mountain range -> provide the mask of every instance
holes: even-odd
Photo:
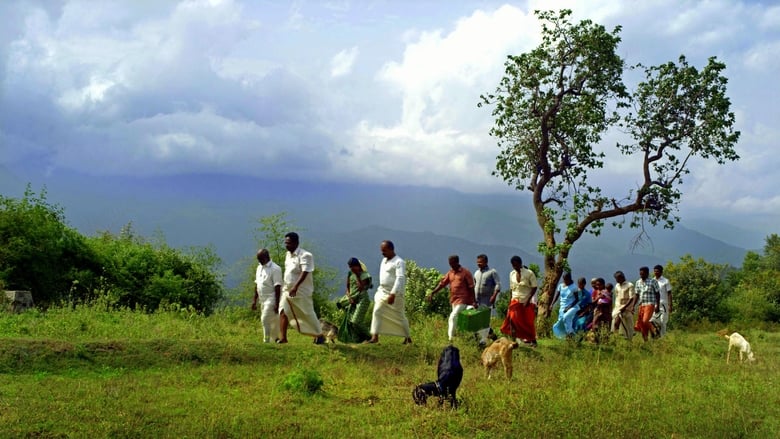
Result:
[[[45,176],[30,182],[35,192],[45,186],[49,201],[61,205],[70,224],[88,236],[104,229],[115,233],[129,222],[143,237],[161,233],[171,246],[180,247],[213,245],[225,264],[228,286],[235,286],[247,271],[236,266],[249,264],[256,250],[255,230],[261,217],[285,212],[287,220],[297,225],[303,242],[312,247],[317,265],[325,264],[346,272],[347,259],[354,256],[364,260],[374,273],[380,260],[379,243],[385,239],[393,240],[401,257],[414,260],[421,266],[446,271],[448,255],[459,254],[463,265],[474,269],[476,254],[485,253],[504,279],[510,270],[509,257],[520,255],[526,264],[542,264],[536,248],[542,237],[528,196],[522,193],[488,194],[467,194],[448,189],[342,183],[313,183],[305,181],[269,181],[258,178],[217,175],[197,175],[135,178],[101,177],[61,174]],[[636,246],[637,230],[606,227],[600,236],[584,235],[572,249],[570,263],[574,277],[604,277],[609,280],[616,269],[623,270],[632,279],[640,266],[675,262],[686,253],[713,262],[740,266],[747,250],[760,247],[766,233],[742,230],[738,226],[711,219],[684,218],[673,230],[646,228],[644,239]],[[26,183],[6,172],[0,172],[3,196],[21,196]]]

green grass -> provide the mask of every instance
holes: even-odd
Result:
[[[414,345],[402,346],[400,338],[382,337],[380,345],[313,345],[311,338],[291,333],[289,345],[262,344],[260,320],[248,310],[232,309],[206,317],[185,311],[149,315],[127,311],[109,312],[83,307],[0,316],[0,437],[146,438],[150,437],[231,438],[256,437],[470,437],[600,437],[761,438],[780,437],[779,333],[738,327],[751,342],[758,359],[754,364],[725,363],[726,341],[710,331],[703,333],[673,331],[665,338],[649,344],[616,340],[597,346],[543,339],[536,350],[522,348],[514,354],[515,378],[486,380],[479,362],[479,352],[468,336],[457,340],[466,372],[458,394],[463,403],[458,410],[442,409],[430,402],[425,408],[413,405],[410,391],[418,383],[434,380],[436,363],[446,340],[446,321],[433,319],[413,324]]]

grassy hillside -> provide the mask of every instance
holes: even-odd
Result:
[[[232,309],[206,317],[183,310],[150,315],[125,311],[109,312],[81,307],[1,316],[0,325],[0,437],[352,437],[758,437],[780,436],[780,359],[779,333],[738,328],[752,343],[758,359],[755,364],[725,364],[726,341],[710,331],[702,333],[671,332],[666,338],[650,344],[617,340],[598,346],[544,339],[536,350],[522,349],[514,354],[515,378],[486,380],[473,342],[466,335],[458,340],[466,373],[459,394],[462,404],[458,410],[414,406],[410,392],[416,384],[435,379],[435,365],[447,337],[444,320],[417,322],[412,325],[414,344],[402,347],[400,338],[384,337],[379,345],[313,345],[310,338],[293,333],[287,346],[262,344],[258,317],[248,310]],[[322,388],[312,394],[299,390],[306,377],[322,378]]]

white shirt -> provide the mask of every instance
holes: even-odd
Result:
[[[293,288],[303,272],[309,273],[299,287],[297,292],[299,295],[310,296],[314,292],[313,277],[312,273],[314,269],[313,254],[299,247],[293,252],[286,252],[285,263],[283,290],[288,292]]]
[[[636,295],[635,288],[631,282],[626,281],[624,282],[615,284],[613,292],[613,315],[620,314],[620,308],[628,303],[633,296]],[[626,312],[633,312],[633,308],[627,308]]]
[[[282,286],[282,272],[280,267],[272,261],[269,260],[265,265],[258,264],[255,281],[259,298],[264,299],[270,298],[275,296],[275,286]]]
[[[517,271],[513,269],[510,275],[510,288],[513,299],[523,302],[527,301],[535,288],[537,288],[537,280],[534,273],[530,269],[521,268],[520,275],[520,282],[517,281]]]
[[[403,295],[405,291],[406,276],[405,275],[405,261],[396,255],[391,259],[384,258],[380,264],[379,283],[378,292],[388,294]]]
[[[668,298],[671,291],[671,285],[669,280],[663,276],[656,278],[659,287],[660,297],[660,304],[668,304]]]

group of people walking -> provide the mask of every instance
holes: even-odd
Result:
[[[665,334],[671,308],[671,284],[663,275],[663,267],[657,264],[654,268],[654,278],[649,277],[649,267],[639,268],[639,278],[635,283],[628,282],[622,270],[613,274],[616,284],[606,283],[603,278],[591,278],[591,290],[586,289],[586,278],[579,278],[575,286],[570,273],[564,273],[562,282],[559,286],[551,303],[560,300],[559,317],[552,329],[554,335],[559,338],[568,338],[581,331],[590,331],[595,334],[604,327],[609,331],[621,334],[627,338],[632,338],[635,332],[641,332],[643,338],[646,342],[650,336],[659,337]],[[633,316],[638,309],[636,321]]]
[[[288,343],[287,333],[290,325],[302,334],[312,336],[314,344],[323,344],[325,340],[321,323],[316,314],[313,301],[314,286],[312,273],[314,269],[313,255],[300,247],[299,234],[290,231],[284,238],[286,253],[283,273],[280,267],[270,260],[268,249],[260,249],[257,253],[258,264],[255,281],[255,291],[252,306],[255,311],[260,303],[264,342],[268,343],[278,334],[275,342],[281,344]],[[406,280],[405,261],[396,255],[393,241],[381,241],[380,250],[383,257],[380,266],[379,282],[374,298],[374,307],[369,334],[365,343],[378,343],[380,335],[393,335],[403,337],[403,344],[411,343],[409,323],[405,313],[404,293]],[[373,283],[364,263],[353,257],[347,262],[350,269],[347,279],[347,290],[344,297],[336,303],[345,309],[345,319],[338,336],[344,341],[357,341],[364,337],[360,325],[369,305],[368,291]]]
[[[631,339],[635,331],[640,332],[645,340],[665,334],[671,307],[671,285],[663,275],[663,266],[656,265],[651,279],[648,267],[640,267],[638,280],[631,284],[620,270],[614,274],[615,284],[608,283],[602,278],[593,278],[588,289],[585,278],[579,278],[576,285],[570,273],[565,273],[550,303],[548,311],[559,301],[559,314],[552,333],[559,338],[571,338],[578,332],[591,331],[594,335],[605,329]],[[313,277],[314,263],[312,254],[299,246],[299,236],[292,231],[284,237],[286,252],[283,272],[270,258],[268,249],[259,250],[252,310],[260,304],[265,342],[287,343],[288,328],[292,326],[302,334],[312,336],[315,344],[325,343],[321,323],[316,314],[313,301]],[[345,293],[335,304],[344,311],[344,318],[339,327],[338,338],[345,342],[378,343],[380,335],[402,336],[404,345],[412,342],[404,302],[406,279],[405,261],[396,254],[393,242],[386,239],[379,244],[382,257],[369,332],[361,325],[370,304],[369,291],[373,286],[373,280],[364,263],[356,258],[349,259]],[[500,277],[495,269],[489,268],[487,255],[481,254],[476,257],[476,269],[473,273],[461,265],[458,254],[448,257],[450,269],[425,298],[429,301],[442,289],[449,287],[449,298],[452,309],[448,321],[448,338],[452,342],[456,334],[457,316],[468,307],[494,307],[501,290]],[[501,327],[501,332],[531,347],[537,346],[536,326],[538,281],[535,273],[526,267],[519,256],[513,256],[510,261],[509,288],[511,295],[506,317]],[[476,332],[480,345],[484,346],[493,330],[488,327]]]

